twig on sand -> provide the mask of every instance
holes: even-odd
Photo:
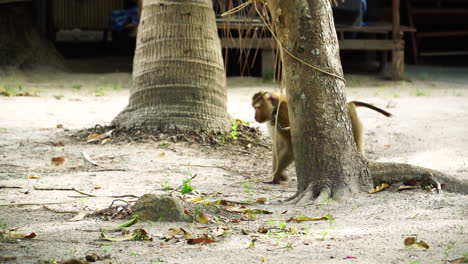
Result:
[[[95,166],[99,166],[98,165],[95,161],[94,162],[91,158],[86,152],[82,151],[82,156],[83,154],[84,159],[90,163]]]
[[[86,193],[78,190],[74,188],[54,188],[38,187],[34,187],[35,190],[50,191],[74,191],[78,193],[89,197],[104,198],[123,198],[127,197],[138,198],[140,197],[135,195],[130,194],[122,195],[103,196],[99,196]]]

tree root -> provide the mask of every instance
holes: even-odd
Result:
[[[317,195],[313,190],[314,190],[314,184],[309,184],[309,185],[306,189],[301,192],[297,192],[294,196],[290,197],[284,201],[287,204],[292,204],[302,206],[311,204],[316,203],[316,204],[321,203],[333,198],[334,199],[338,199],[341,197],[335,197],[333,196],[332,191],[329,187],[323,187]]]
[[[422,167],[401,163],[380,162],[368,161],[368,166],[370,170],[374,185],[379,185],[383,183],[394,184],[392,183],[403,182],[420,181],[424,184],[437,186],[438,183],[445,185],[445,190],[452,192],[467,194],[468,192],[468,181],[466,180],[458,179],[453,176],[434,170]]]

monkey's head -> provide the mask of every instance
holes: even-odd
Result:
[[[271,119],[273,111],[277,106],[279,101],[279,97],[276,95],[270,92],[266,91],[261,91],[254,94],[254,95],[252,99],[252,105],[255,110],[255,120],[260,123],[266,122],[267,121]]]

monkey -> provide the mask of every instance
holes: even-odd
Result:
[[[284,171],[294,160],[292,149],[289,118],[288,113],[288,101],[286,96],[278,93],[266,91],[261,91],[254,94],[252,101],[252,105],[255,110],[255,120],[260,123],[267,123],[268,132],[273,141],[273,180],[264,183],[278,184],[282,181],[286,181],[287,177]],[[358,151],[364,155],[364,131],[362,123],[357,114],[356,107],[365,107],[378,112],[390,118],[392,114],[382,109],[366,103],[358,101],[352,101],[347,103],[347,107],[351,122],[353,135]]]
[[[273,180],[265,183],[278,184],[282,181],[286,181],[287,177],[284,172],[286,169],[294,160],[292,149],[291,135],[289,129],[288,103],[285,95],[264,91],[260,91],[253,96],[252,101],[252,105],[255,110],[255,120],[260,123],[264,123],[268,121],[267,126],[269,135],[274,142],[272,151],[273,155],[272,163],[273,165],[274,175]],[[275,127],[276,112],[278,111],[278,120],[276,128]]]

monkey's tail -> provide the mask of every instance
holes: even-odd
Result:
[[[359,101],[353,101],[349,103],[353,103],[356,107],[365,107],[371,109],[380,113],[388,117],[392,116],[392,114],[382,109],[367,103]]]

